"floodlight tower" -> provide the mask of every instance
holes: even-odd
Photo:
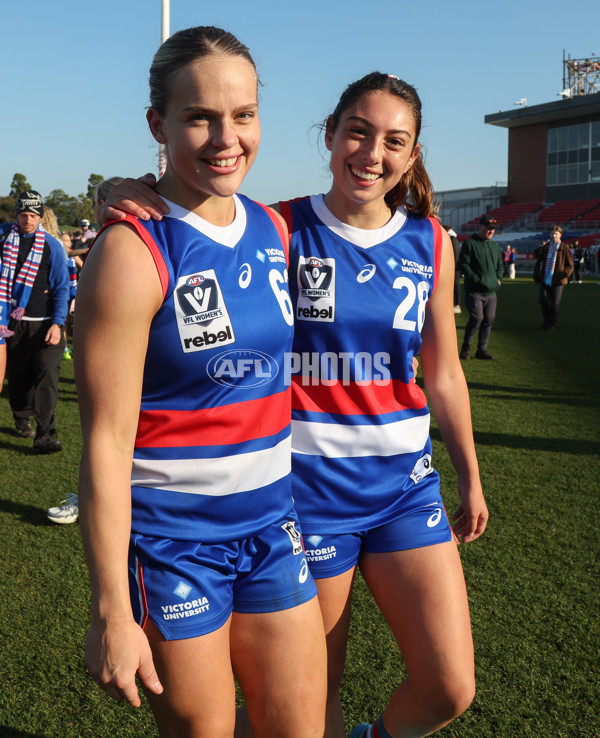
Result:
[[[592,94],[600,92],[600,59],[593,54],[590,58],[580,59],[576,59],[566,58],[564,48],[563,51],[563,92],[559,94],[564,98]]]
[[[161,38],[161,43],[163,43],[170,37],[170,0],[162,0]],[[167,163],[166,150],[164,144],[159,145],[158,168],[159,178],[162,177],[166,170]]]

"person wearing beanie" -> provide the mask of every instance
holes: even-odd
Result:
[[[43,197],[35,190],[26,190],[19,195],[16,205],[16,222],[0,224],[0,250],[2,267],[0,273],[0,341],[6,341],[8,392],[17,435],[26,438],[33,438],[34,452],[49,453],[62,450],[62,446],[57,437],[54,413],[58,397],[58,382],[64,346],[63,329],[67,313],[69,292],[69,277],[62,243],[42,229],[40,222],[44,212]],[[31,416],[36,422],[36,430],[31,426]]]
[[[464,360],[470,358],[471,344],[478,330],[478,343],[475,357],[478,359],[491,360],[495,358],[487,351],[488,342],[496,312],[497,300],[497,292],[500,286],[503,273],[503,263],[500,249],[493,239],[497,222],[494,218],[488,215],[483,215],[480,220],[479,231],[462,244],[459,260],[459,268],[464,277],[465,301],[470,316],[466,326],[460,356]]]

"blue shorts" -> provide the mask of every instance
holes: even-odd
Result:
[[[308,568],[297,519],[291,515],[279,523],[274,524],[253,537],[237,541],[215,544],[154,538],[136,534],[131,535],[129,557],[129,581],[132,606],[135,619],[143,627],[148,616],[168,640],[191,638],[211,633],[224,625],[233,611],[241,613],[264,613],[289,609],[311,600],[317,593],[316,586]]]
[[[313,534],[304,536],[305,551],[311,572],[315,579],[334,577],[356,567],[362,553],[386,553],[430,546],[455,540],[442,500],[439,496],[430,503],[420,498],[418,505],[400,515],[395,519],[383,525],[371,529],[348,533],[319,535]]]

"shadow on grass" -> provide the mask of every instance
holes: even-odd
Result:
[[[571,406],[590,407],[590,396],[585,392],[569,392],[561,389],[560,392],[533,387],[528,388],[511,386],[505,386],[472,382],[468,382],[469,392],[480,392],[480,399],[487,399],[526,402],[538,402],[548,404],[562,404]]]
[[[78,398],[77,391],[74,377],[65,377],[61,375],[59,383],[59,403],[61,402],[78,403]]]
[[[17,730],[5,725],[0,725],[0,735],[3,738],[45,738],[42,734],[26,732],[19,730]]]
[[[556,390],[547,390],[536,387],[503,386],[498,384],[491,384],[472,382],[468,383],[470,390],[506,393],[512,395],[530,395],[536,398],[541,397],[548,397],[553,398],[557,396]],[[580,395],[575,392],[561,391],[560,396],[568,400],[575,399]]]
[[[599,451],[599,445],[596,441],[586,440],[526,436],[489,432],[482,432],[474,431],[474,438],[476,445],[485,446],[494,446],[508,448],[533,450],[560,453],[568,453],[576,455],[584,455],[597,456]],[[438,428],[431,428],[431,438],[443,442]]]
[[[0,439],[0,449],[5,449],[5,450],[27,455],[34,455],[33,445],[33,439],[22,439],[17,440],[15,437],[15,433],[13,428],[4,426],[6,427],[0,427],[0,433],[6,434],[10,436],[13,436],[14,440],[10,439]]]
[[[40,526],[49,527],[54,525],[47,519],[45,509],[41,509],[37,507],[20,503],[14,500],[0,499],[0,513],[6,513],[20,517],[21,521],[28,523],[35,526]],[[5,735],[0,729],[0,737]],[[15,490],[15,496],[18,496],[18,490]]]

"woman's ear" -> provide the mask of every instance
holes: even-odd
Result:
[[[334,130],[333,127],[333,117],[329,116],[326,122],[325,130],[325,134],[324,138],[327,149],[330,151],[332,150]]]
[[[416,144],[410,157],[405,168],[404,173],[406,173],[413,166],[415,162],[419,157],[421,153],[421,144]]]
[[[151,132],[156,141],[161,144],[167,144],[167,139],[164,133],[163,120],[155,108],[150,107],[146,114],[147,121]]]

